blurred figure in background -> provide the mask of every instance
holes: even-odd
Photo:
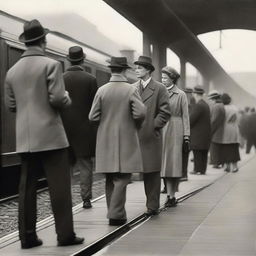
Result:
[[[246,120],[247,124],[247,144],[246,153],[249,154],[251,150],[252,147],[254,147],[254,152],[256,148],[256,126],[255,121],[256,123],[256,117],[255,108],[251,108]]]
[[[203,98],[204,93],[204,89],[200,86],[195,86],[193,92],[196,102],[191,109],[190,121],[191,131],[191,142],[190,147],[193,151],[194,159],[194,170],[190,174],[199,174],[203,175],[206,173],[207,163],[208,151],[210,146],[211,138],[211,129],[210,110],[209,106]]]
[[[90,199],[92,198],[93,169],[95,153],[96,139],[96,127],[89,121],[88,117],[92,104],[95,95],[98,87],[97,86],[96,78],[86,72],[82,66],[85,56],[81,47],[77,46],[69,47],[69,54],[66,58],[70,61],[71,65],[63,75],[66,89],[69,93],[72,100],[72,105],[68,108],[62,111],[62,119],[70,145],[70,152],[72,165],[74,170],[77,169],[80,171],[80,183],[81,195],[83,202],[83,208],[87,209],[92,207]]]
[[[188,107],[188,103],[187,98],[184,92],[177,87],[177,82],[180,76],[176,70],[168,66],[167,66],[162,69],[162,82],[166,87],[168,91],[169,95],[169,101],[171,112],[171,117],[169,121],[163,130],[163,145],[162,160],[161,177],[165,180],[167,191],[167,196],[165,204],[166,207],[172,207],[176,205],[177,201],[175,197],[175,194],[178,190],[179,179],[182,177],[182,151],[189,152],[190,129]]]
[[[222,150],[221,154],[222,158],[222,161],[225,165],[225,171],[228,172],[232,171],[233,172],[237,172],[238,170],[237,162],[240,160],[239,147],[239,143],[240,139],[239,138],[238,115],[239,115],[237,107],[231,104],[231,97],[226,93],[224,93],[221,97],[221,99],[224,105],[225,111],[225,117],[223,135],[222,140],[222,144],[223,144],[221,148]]]
[[[190,148],[188,151],[184,150],[182,150],[182,179],[181,177],[180,181],[187,181],[188,177],[187,172],[188,174],[188,166],[189,156]],[[196,103],[195,100],[195,99],[192,93],[193,93],[193,89],[188,87],[184,89],[184,91],[187,97],[188,103],[188,107],[189,115],[190,117],[192,105]]]
[[[222,163],[221,160],[221,145],[223,133],[225,116],[225,109],[220,97],[221,97],[220,93],[217,91],[213,91],[208,94],[208,100],[212,103],[210,104],[211,118],[211,130],[212,136],[211,140],[210,153],[210,164],[212,164],[214,169],[215,168],[220,168]]]

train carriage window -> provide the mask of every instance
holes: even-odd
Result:
[[[99,70],[97,70],[96,73],[96,77],[97,83],[99,87],[109,82],[109,80],[111,76],[111,74],[107,72]]]
[[[16,138],[15,133],[15,114],[10,112],[9,111],[4,105],[4,102],[3,97],[1,101],[2,107],[2,145],[1,149],[2,153],[10,152],[14,152],[16,147],[15,146],[15,142]],[[13,46],[8,46],[7,55],[7,65],[6,70],[10,69],[20,58],[24,51],[24,50],[12,47]]]
[[[12,47],[8,47],[8,69],[12,67],[20,58],[24,51],[24,50]]]

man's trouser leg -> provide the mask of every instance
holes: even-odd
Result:
[[[80,171],[80,182],[81,196],[83,201],[86,200],[87,200],[92,198],[92,192],[93,174],[93,159],[91,158],[78,158],[77,160],[77,164]]]
[[[149,173],[144,173],[144,186],[146,197],[146,206],[148,210],[157,210],[159,209],[160,191],[161,182],[160,177],[160,172],[153,172]]]
[[[202,156],[202,167],[201,174],[205,174],[207,169],[208,152],[208,150],[202,150],[202,154],[201,152]]]
[[[57,239],[62,242],[71,239],[73,239],[75,235],[73,227],[72,203],[71,194],[71,183],[70,170],[68,158],[68,154],[66,149],[61,149],[59,150],[54,150],[50,151],[42,152],[42,159],[49,187],[50,196],[55,222],[56,231],[57,235]]]
[[[18,225],[19,227],[19,234],[20,240],[24,243],[29,240],[33,240],[37,237],[36,234],[36,218],[37,208],[36,197],[37,177],[38,173],[36,153],[22,153],[21,156],[21,165],[22,163],[21,172],[19,190],[19,207],[18,211],[19,215],[18,219],[19,221]]]
[[[131,173],[113,173],[111,174],[106,174],[108,177],[109,175],[108,179],[112,179],[113,187],[112,193],[110,198],[109,203],[107,218],[112,219],[127,219],[125,207],[126,197],[126,192],[127,186],[131,178]],[[106,195],[110,192],[106,190]]]

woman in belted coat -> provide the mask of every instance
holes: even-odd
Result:
[[[176,70],[172,68],[167,66],[162,69],[162,82],[166,87],[169,93],[169,101],[171,112],[171,117],[168,123],[164,128],[162,162],[161,175],[165,180],[167,191],[167,198],[165,204],[166,207],[170,207],[175,206],[177,202],[175,196],[175,192],[177,191],[179,180],[182,176],[182,156],[183,146],[188,152],[190,129],[188,107],[188,103],[187,98],[185,92],[179,89],[176,84],[180,76]]]
[[[222,162],[225,163],[225,170],[226,172],[233,171],[231,172],[236,172],[238,171],[237,162],[240,160],[239,147],[240,138],[238,122],[239,122],[238,115],[238,111],[237,107],[232,104],[230,104],[231,102],[231,98],[228,94],[224,93],[221,97],[222,100],[224,105],[225,111],[225,117],[222,141],[221,154],[222,158]]]

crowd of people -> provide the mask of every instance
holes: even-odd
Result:
[[[224,166],[227,172],[238,172],[237,163],[240,159],[239,150],[240,139],[239,128],[246,139],[247,125],[241,125],[247,117],[239,113],[238,108],[231,104],[231,98],[227,93],[221,94],[217,91],[211,91],[206,98],[204,88],[198,85],[193,88],[180,89],[178,83],[180,76],[176,70],[168,66],[162,68],[162,78],[160,83],[151,77],[155,69],[151,57],[141,56],[134,63],[138,82],[129,85],[126,75],[129,67],[126,57],[112,57],[110,63],[111,77],[108,83],[98,88],[96,79],[82,68],[85,57],[82,47],[76,46],[69,48],[68,59],[71,65],[63,75],[60,63],[45,56],[46,38],[48,31],[36,19],[25,23],[24,30],[19,39],[27,48],[21,58],[7,73],[5,84],[5,102],[10,111],[16,112],[16,151],[20,154],[22,166],[19,194],[19,234],[22,248],[29,248],[41,245],[43,241],[36,236],[36,194],[37,164],[41,163],[44,168],[48,182],[57,235],[58,246],[63,246],[83,243],[84,239],[76,236],[73,225],[70,178],[70,169],[76,168],[80,169],[81,193],[84,209],[91,208],[92,188],[92,172],[104,173],[106,178],[106,188],[107,217],[110,225],[118,226],[126,223],[127,217],[125,208],[126,190],[133,173],[142,173],[146,198],[146,216],[159,214],[159,203],[161,188],[161,177],[165,186],[161,192],[167,193],[165,207],[174,207],[178,203],[175,197],[180,181],[188,179],[187,171],[190,150],[193,152],[194,169],[190,174],[205,175],[207,170],[208,151],[210,150],[210,163],[217,168]],[[255,146],[256,140],[250,142]]]

